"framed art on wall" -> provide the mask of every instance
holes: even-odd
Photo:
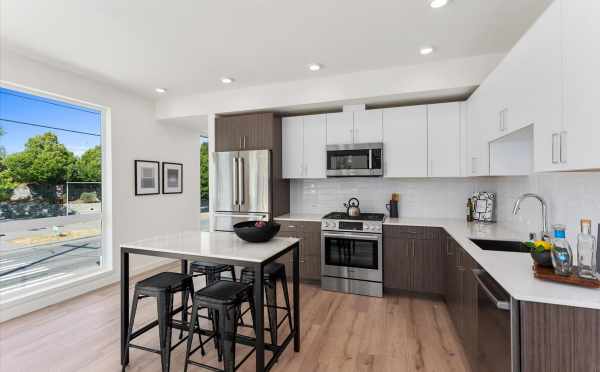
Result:
[[[495,216],[496,194],[492,192],[475,192],[472,197],[472,201],[474,208],[474,220],[481,222],[495,222]]]
[[[160,194],[160,189],[159,172],[160,174],[159,165],[160,163],[157,161],[135,160],[135,195],[153,195]]]
[[[162,165],[163,194],[173,194],[182,193],[183,189],[182,183],[183,181],[183,166],[181,163],[177,163],[163,162]]]

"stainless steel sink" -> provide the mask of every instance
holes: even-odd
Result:
[[[522,242],[516,241],[486,240],[476,239],[469,239],[474,243],[482,249],[488,251],[516,252],[521,253],[529,253],[529,250]]]

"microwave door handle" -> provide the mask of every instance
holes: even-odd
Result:
[[[368,159],[368,163],[369,161],[368,165],[369,169],[373,169],[372,164],[372,151],[374,150],[370,149],[369,148]]]
[[[476,280],[477,280],[479,286],[485,293],[488,297],[495,305],[498,309],[503,310],[510,311],[510,306],[509,302],[499,300],[492,292],[483,282],[480,277],[484,270],[477,269],[473,269],[472,271]]]

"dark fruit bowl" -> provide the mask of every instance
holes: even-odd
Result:
[[[534,261],[535,262],[539,265],[544,267],[548,267],[552,268],[553,266],[552,262],[551,251],[549,250],[545,250],[545,251],[538,253],[533,251],[532,250],[531,255]]]
[[[234,231],[239,238],[248,242],[257,243],[266,242],[272,239],[280,230],[280,224],[272,222],[252,221],[239,222],[233,226]]]

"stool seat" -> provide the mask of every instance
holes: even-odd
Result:
[[[135,287],[140,290],[147,290],[160,291],[175,292],[180,290],[184,282],[191,279],[191,276],[186,274],[170,272],[162,272],[136,283]]]
[[[281,263],[276,262],[272,262],[264,266],[263,271],[263,279],[269,279],[281,273],[285,269],[285,265]],[[244,281],[249,281],[253,280],[254,276],[254,269],[249,267],[242,268],[242,278],[244,278]]]
[[[228,271],[231,266],[230,265],[215,263],[199,261],[192,261],[190,265],[190,268],[192,272],[199,271],[208,271],[219,272]]]
[[[195,293],[194,298],[201,299],[201,303],[208,303],[216,305],[223,305],[234,304],[244,298],[250,285],[242,283],[227,281],[217,281],[203,288]]]

